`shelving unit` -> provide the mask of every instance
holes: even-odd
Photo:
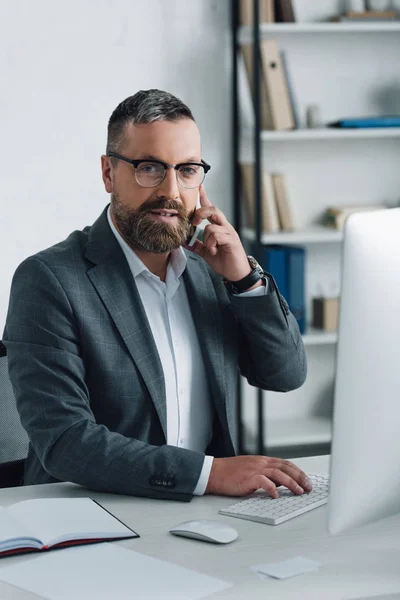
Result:
[[[400,149],[400,128],[342,129],[331,128],[305,129],[305,115],[307,104],[318,104],[325,124],[345,117],[400,113],[400,66],[396,59],[400,54],[400,22],[340,23],[327,22],[331,16],[339,13],[342,6],[340,0],[327,0],[323,3],[312,3],[307,0],[293,0],[298,23],[263,24],[247,27],[238,25],[238,0],[234,0],[232,13],[234,74],[233,123],[233,151],[235,203],[234,208],[235,227],[244,239],[255,243],[256,258],[262,244],[298,245],[306,247],[307,256],[307,311],[310,322],[312,298],[339,288],[343,232],[320,226],[322,215],[328,206],[377,204],[398,205],[400,197],[400,172],[398,168],[398,153]],[[239,420],[238,439],[240,452],[266,454],[291,449],[320,445],[326,447],[331,438],[331,420],[337,333],[317,331],[309,326],[303,339],[306,349],[309,369],[306,383],[298,390],[284,394],[262,391],[251,387],[243,379],[239,383],[238,416]],[[253,63],[258,64],[260,39],[276,39],[285,52],[301,120],[300,129],[289,131],[260,131],[261,78],[259,70],[254,68],[253,81],[255,108],[249,116],[243,114],[249,99],[239,97],[241,93],[238,54],[241,43],[253,43]],[[239,169],[240,162],[255,163],[255,211],[258,216],[261,210],[261,171],[284,172],[298,225],[297,231],[263,234],[259,218],[253,231],[242,224],[242,214]],[[257,19],[258,11],[254,1],[254,13]]]

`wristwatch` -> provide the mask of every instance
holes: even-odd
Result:
[[[237,281],[230,281],[224,280],[225,286],[230,294],[239,294],[243,293],[256,284],[259,280],[265,280],[267,276],[265,272],[259,263],[251,256],[247,256],[249,263],[253,270],[247,275],[243,278]]]

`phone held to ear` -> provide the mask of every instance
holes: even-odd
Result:
[[[194,245],[195,241],[198,239],[199,235],[202,231],[200,227],[198,226],[191,225],[190,230],[186,243],[189,247]],[[196,204],[196,210],[201,207],[200,200],[200,194],[199,192]]]

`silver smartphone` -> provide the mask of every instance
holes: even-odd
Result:
[[[198,238],[200,233],[201,233],[202,229],[198,226],[191,225],[190,230],[186,243],[189,246],[193,246],[195,242]],[[200,200],[200,194],[199,192],[196,204],[196,210],[201,207]]]

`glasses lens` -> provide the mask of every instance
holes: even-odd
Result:
[[[164,176],[165,171],[164,167],[160,164],[153,162],[149,161],[147,162],[141,162],[136,169],[135,172],[136,179],[139,184],[146,187],[153,187],[159,184],[162,180]]]
[[[205,174],[203,166],[188,163],[179,167],[177,175],[179,184],[183,187],[188,188],[195,188],[199,186],[204,180]]]

